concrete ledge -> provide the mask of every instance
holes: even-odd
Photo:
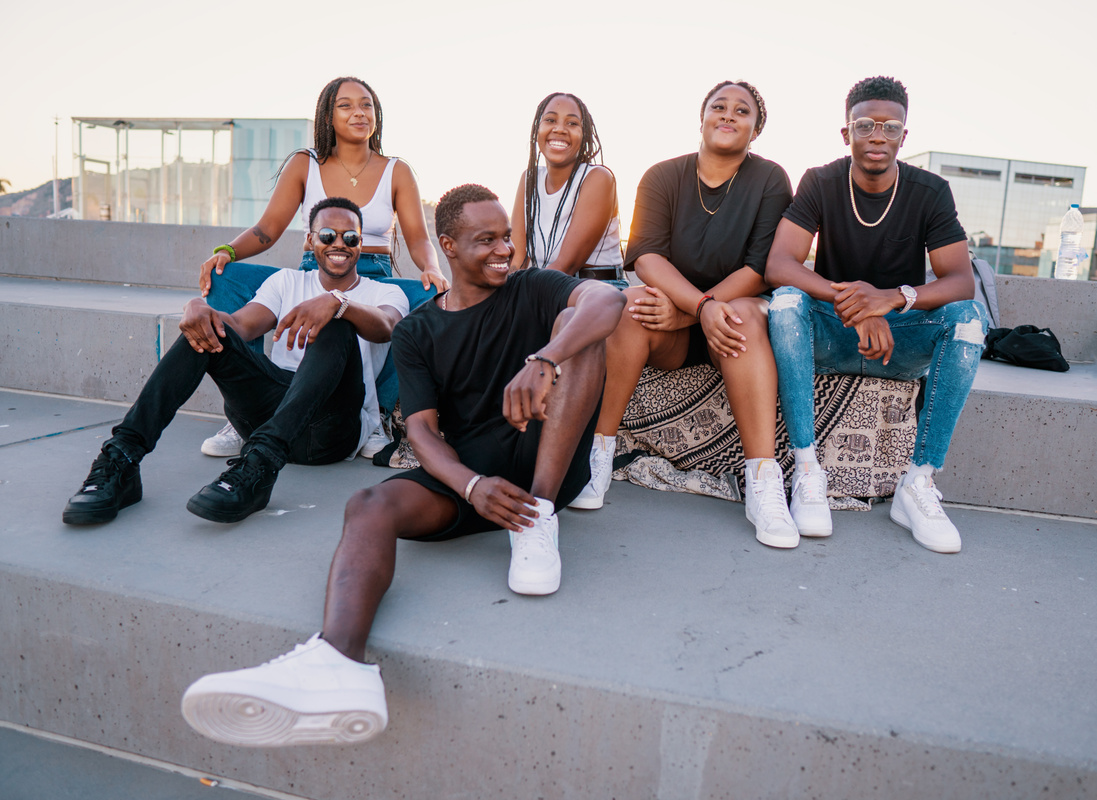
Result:
[[[643,797],[1097,797],[1097,691],[1085,666],[1097,660],[1097,639],[1077,635],[1097,613],[1097,536],[1092,525],[957,509],[950,512],[964,536],[964,553],[945,557],[923,550],[878,507],[869,513],[838,512],[833,537],[781,552],[758,545],[739,505],[615,483],[601,512],[561,512],[564,586],[551,598],[521,598],[506,590],[507,538],[501,531],[440,544],[399,543],[396,576],[376,621],[369,648],[384,669],[391,713],[390,730],[366,747],[258,751],[217,746],[189,731],[177,713],[182,689],[204,672],[256,664],[288,649],[318,627],[330,554],[338,541],[343,504],[354,490],[394,474],[358,461],[322,467],[286,467],[268,509],[235,526],[216,526],[185,513],[185,499],[224,467],[193,447],[216,423],[181,415],[142,465],[146,498],[109,525],[78,529],[60,525],[60,508],[80,483],[118,408],[92,403],[3,392],[6,427],[0,433],[0,642],[0,718],[301,796]]]
[[[1008,275],[996,275],[996,285],[1002,326],[1011,328],[1026,324],[1050,328],[1059,340],[1064,357],[1069,361],[1090,362],[1097,360],[1097,281],[1069,281]]]

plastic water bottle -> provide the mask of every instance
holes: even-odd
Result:
[[[1054,273],[1056,279],[1074,280],[1076,276],[1078,263],[1085,257],[1081,245],[1081,239],[1084,227],[1084,221],[1078,204],[1073,204],[1063,218],[1060,227],[1060,241]]]

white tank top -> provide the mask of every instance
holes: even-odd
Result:
[[[395,214],[392,203],[392,174],[397,158],[389,158],[378,186],[369,202],[360,208],[363,218],[361,247],[390,247],[390,235],[394,224]],[[329,196],[323,186],[315,150],[311,149],[307,151],[309,155],[309,168],[301,210],[301,216],[304,230],[308,231],[309,215],[314,205]]]
[[[534,222],[535,230],[526,232],[534,244],[534,253],[537,265],[543,267],[555,260],[558,256],[561,243],[564,239],[574,211],[575,203],[582,184],[593,165],[585,163],[580,165],[572,185],[566,195],[563,187],[553,194],[548,193],[546,187],[547,167],[538,166],[537,187],[539,203],[538,218]],[[620,224],[615,196],[613,212],[603,236],[584,264],[592,266],[621,266],[623,262],[619,232]],[[559,221],[555,233],[552,224],[560,207]]]

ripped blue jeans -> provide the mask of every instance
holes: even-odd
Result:
[[[890,362],[885,366],[880,359],[868,360],[858,352],[859,337],[856,329],[844,327],[832,304],[814,299],[795,287],[783,287],[775,291],[769,309],[769,335],[778,371],[780,401],[793,449],[811,446],[814,440],[814,374],[850,374],[902,380],[926,379],[924,403],[919,415],[912,463],[942,469],[951,437],[975,378],[987,328],[987,315],[982,305],[974,301],[957,301],[926,312],[912,309],[903,315],[894,310],[886,315],[895,344]]]

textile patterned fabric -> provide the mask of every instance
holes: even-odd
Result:
[[[614,478],[661,490],[690,492],[741,502],[741,474],[746,460],[720,375],[712,365],[703,364],[667,372],[646,367],[625,413],[618,435]],[[816,376],[814,402],[819,459],[829,476],[828,494],[833,508],[870,507],[856,498],[890,497],[912,452],[916,431],[915,405],[918,383],[845,375]],[[788,480],[794,463],[783,418],[778,408],[776,456]]]

